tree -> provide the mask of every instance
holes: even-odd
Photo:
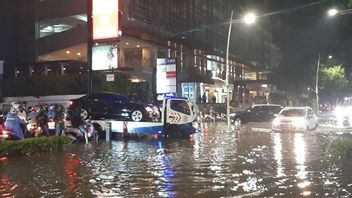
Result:
[[[319,93],[321,100],[324,101],[328,102],[333,103],[338,99],[343,98],[346,92],[347,92],[348,86],[348,81],[345,74],[345,70],[343,66],[341,65],[330,67],[328,67],[323,65],[320,67],[319,74],[319,89],[320,87]]]

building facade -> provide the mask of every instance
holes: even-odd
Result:
[[[156,65],[157,58],[175,58],[177,63],[177,94],[195,100],[205,93],[207,102],[225,103],[226,90],[223,81],[212,78],[226,79],[226,62],[225,58],[227,37],[231,10],[235,10],[230,46],[229,75],[229,81],[232,86],[230,100],[240,103],[253,102],[255,98],[267,96],[270,89],[266,81],[266,70],[269,66],[271,48],[269,26],[268,21],[262,20],[252,27],[248,27],[240,22],[242,15],[253,7],[264,12],[266,4],[247,5],[246,1],[216,0],[120,0],[122,35],[117,42],[118,56],[118,70],[109,72],[123,72],[129,74],[132,82],[148,82],[151,92],[153,85],[153,71]],[[15,0],[6,2],[9,9],[8,14],[16,18],[16,23],[10,25],[9,36],[16,40],[16,45],[11,52],[1,53],[0,59],[5,60],[5,78],[20,78],[24,76],[49,75],[63,75],[73,73],[85,75],[88,68],[87,64],[71,64],[79,62],[88,63],[88,45],[87,0]],[[22,39],[13,36],[10,32],[20,34]],[[6,43],[8,47],[12,43]]]

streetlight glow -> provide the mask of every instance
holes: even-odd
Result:
[[[249,13],[245,15],[243,19],[244,23],[248,24],[252,24],[255,23],[256,19],[256,15],[253,13]]]
[[[328,10],[328,15],[332,17],[333,16],[337,15],[338,14],[338,10],[334,8]]]

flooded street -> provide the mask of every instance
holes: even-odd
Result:
[[[203,123],[203,131],[199,132],[188,140],[155,140],[151,139],[92,143],[88,145],[80,144],[69,145],[64,151],[28,156],[0,158],[0,191],[1,197],[171,197],[301,197],[350,197],[352,192],[352,179],[351,162],[342,160],[335,156],[330,156],[327,150],[328,143],[334,140],[351,137],[350,133],[338,133],[321,130],[304,133],[271,133],[267,126],[249,124],[236,131],[219,130],[226,129],[225,123]]]

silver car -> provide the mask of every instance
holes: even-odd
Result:
[[[284,107],[279,113],[273,121],[272,124],[272,130],[275,131],[307,131],[314,130],[316,129],[318,125],[317,121],[317,117],[311,107]]]

